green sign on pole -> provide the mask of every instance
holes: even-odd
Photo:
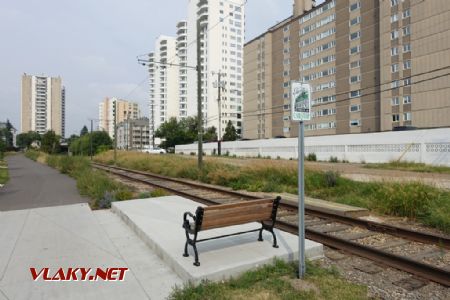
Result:
[[[291,81],[291,99],[292,121],[306,121],[311,120],[311,88],[309,84],[296,81]]]

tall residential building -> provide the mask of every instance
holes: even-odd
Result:
[[[387,83],[382,86],[381,119],[381,130],[391,130],[398,126],[413,126],[419,128],[443,127],[450,126],[450,90],[449,77],[444,75],[449,73],[450,69],[450,4],[448,0],[434,0],[430,1],[414,0],[388,0],[380,2],[381,66],[381,83]]]
[[[187,19],[176,23],[176,38],[162,37],[156,42],[155,49],[149,56],[150,92],[150,135],[165,121],[174,115],[178,119],[197,115],[197,19],[201,22],[200,42],[201,48],[202,107],[204,126],[219,128],[219,116],[218,85],[222,87],[220,104],[221,108],[222,135],[225,131],[225,126],[230,120],[241,134],[242,118],[243,84],[244,9],[245,0],[223,0],[219,1],[189,0],[187,10]],[[167,41],[167,51],[164,58],[160,48],[161,41]],[[220,83],[217,82],[219,71],[222,77]],[[167,68],[163,68],[164,61],[168,63]],[[173,70],[178,75],[169,74]],[[164,93],[164,100],[159,96]],[[168,94],[169,89],[173,94]]]
[[[201,30],[200,38],[201,44],[202,79],[202,102],[204,122],[205,127],[214,126],[218,129],[219,117],[219,110],[217,80],[219,71],[222,75],[221,83],[223,87],[220,101],[221,109],[222,135],[224,134],[226,125],[230,120],[241,135],[242,118],[243,84],[243,56],[245,15],[244,0],[226,0],[220,1],[190,0],[188,6],[188,41],[188,65],[197,66],[197,20],[200,20]],[[191,69],[188,72],[188,107],[193,107],[195,112],[197,105],[197,75],[195,70]]]
[[[138,119],[140,116],[140,112],[138,103],[131,102],[113,97],[114,98],[105,98],[99,105],[99,130],[107,131],[111,138],[114,138],[114,103],[116,103],[116,124],[117,124],[126,120],[134,119]]]
[[[160,36],[155,43],[155,51],[149,54],[149,67],[150,93],[150,135],[153,140],[154,134],[161,124],[173,117],[179,117],[179,107],[180,103],[179,92],[179,59],[177,55],[177,45],[175,37],[164,36]]]
[[[306,135],[324,135],[395,130],[402,126],[411,126],[422,128],[450,126],[450,88],[446,74],[450,68],[450,23],[446,21],[450,15],[450,7],[445,0],[432,1],[412,0],[354,0],[344,1],[328,0],[317,6],[310,0],[294,0],[294,14],[249,42],[245,45],[244,108],[244,137],[254,139],[280,136],[291,137],[298,136],[298,124],[290,121],[291,115],[289,92],[291,79],[312,84],[312,120],[305,123]]]
[[[323,135],[380,131],[379,119],[380,95],[374,92],[379,81],[379,43],[378,36],[379,9],[378,2],[370,0],[341,1],[329,0],[314,8],[312,0],[295,0],[294,5],[294,12],[292,16],[274,26],[264,33],[246,44],[245,48],[244,109],[244,138],[267,138],[280,136],[293,137],[298,135],[298,124],[291,121],[290,92],[290,80],[297,80],[310,83],[312,87],[312,120],[305,123],[306,135]]]
[[[42,134],[50,130],[63,137],[65,136],[65,89],[62,83],[61,77],[54,77],[38,76],[23,74],[21,86],[21,132],[35,131]]]
[[[183,118],[189,116],[195,115],[195,107],[188,107],[188,98],[187,91],[188,75],[187,54],[187,21],[180,21],[177,25],[177,31],[176,46],[177,54],[179,61],[179,77],[178,81],[179,85],[179,112],[178,117]]]

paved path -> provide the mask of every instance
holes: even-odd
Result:
[[[75,180],[66,175],[59,173],[59,171],[31,160],[21,155],[15,155],[7,157],[10,179],[3,188],[0,189],[0,211],[15,210],[42,207],[54,206],[88,202],[88,199],[80,196],[77,190]]]

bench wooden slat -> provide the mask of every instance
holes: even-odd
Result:
[[[204,212],[203,222],[213,219],[226,218],[234,216],[239,216],[261,212],[265,212],[270,215],[272,211],[272,204],[268,203],[254,205],[253,206],[241,207],[220,210],[208,211]]]
[[[269,220],[271,214],[269,213],[263,212],[259,212],[259,213],[235,216],[224,219],[211,219],[206,222],[202,223],[202,230],[223,227],[248,223],[250,222],[261,221]]]
[[[272,206],[272,204],[274,200],[272,199],[263,199],[261,200],[254,200],[236,203],[226,204],[215,205],[206,207],[204,207],[204,211],[222,210],[225,209],[237,207],[244,207],[256,205],[266,203],[270,203]]]

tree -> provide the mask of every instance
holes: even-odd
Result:
[[[60,152],[60,136],[56,135],[54,131],[50,130],[45,133],[42,137],[41,142],[41,150],[49,154],[54,154]]]
[[[31,146],[32,143],[36,141],[40,141],[41,139],[41,137],[39,133],[32,131],[28,131],[30,132],[18,134],[16,138],[16,142],[17,146],[21,149],[25,149]]]
[[[70,146],[72,142],[79,138],[79,136],[75,134],[73,134],[67,139],[67,143],[69,147]]]
[[[198,119],[195,117],[188,117],[179,121],[178,122],[176,118],[172,118],[161,125],[155,133],[155,136],[160,138],[165,139],[160,145],[161,147],[166,149],[169,148],[174,147],[177,145],[188,144],[198,140]],[[206,142],[213,142],[217,140],[217,131],[215,127],[207,128],[203,136],[203,140]]]
[[[0,130],[0,159],[3,159],[4,155],[4,153],[6,150],[6,144],[4,134],[4,130]]]
[[[175,145],[192,143],[195,140],[192,134],[192,128],[190,129],[193,125],[192,120],[181,120],[179,123],[175,117],[169,119],[169,121],[164,122],[158,129],[155,134],[155,136],[160,138],[165,139],[160,145],[161,147],[166,149],[171,147],[175,147]]]
[[[72,154],[77,155],[90,155],[90,139],[92,136],[92,148],[93,154],[95,154],[112,148],[112,141],[107,132],[101,131],[94,131],[94,132],[86,134],[71,141],[69,146],[69,150]]]
[[[6,147],[7,150],[9,151],[14,149],[13,138],[13,127],[9,120],[7,120],[6,125],[6,126],[4,129],[4,135]]]
[[[217,141],[217,131],[215,127],[213,126],[208,128],[207,128],[204,134],[203,139],[206,142],[213,142]]]
[[[84,135],[88,134],[89,131],[86,125],[85,124],[83,128],[82,128],[80,132],[80,136],[84,136]]]
[[[237,140],[239,136],[238,135],[235,128],[230,120],[229,120],[225,129],[225,133],[222,138],[224,142],[225,141],[233,141]]]

